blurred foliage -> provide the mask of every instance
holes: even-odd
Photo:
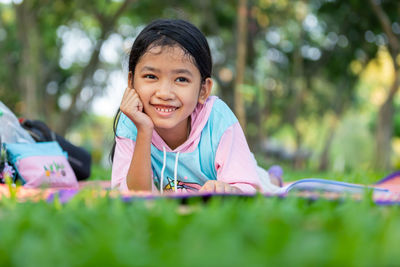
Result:
[[[92,115],[87,115],[74,126],[67,135],[68,140],[85,148],[89,151],[91,151],[92,159],[93,164],[100,164],[104,166],[109,166],[107,151],[110,151],[111,149],[114,138],[112,131],[112,126],[113,120],[109,117],[98,116]]]
[[[297,168],[330,169],[335,171],[361,168],[370,170],[373,163],[379,109],[383,103],[394,76],[392,60],[393,50],[370,1],[320,0],[249,0],[247,54],[245,83],[241,86],[246,105],[248,141],[253,151],[260,155],[259,160],[270,159],[269,148],[274,145],[289,158],[289,166]],[[91,150],[95,163],[106,165],[105,159],[112,140],[112,131],[108,119],[93,116],[93,103],[97,99],[118,95],[123,89],[127,67],[127,55],[133,40],[143,26],[153,19],[161,17],[187,19],[194,23],[208,36],[214,60],[215,93],[219,95],[232,107],[235,70],[237,1],[203,0],[170,1],[98,0],[94,2],[33,0],[0,5],[0,86],[0,99],[19,115],[41,118],[60,134],[66,135],[75,143]],[[400,2],[393,0],[381,0],[379,4],[390,23],[391,29],[398,40],[400,35]],[[399,136],[399,118],[395,115],[393,136]],[[393,145],[393,163],[400,162],[400,154]],[[400,99],[396,96],[395,105],[400,106]],[[352,122],[359,120],[356,130]],[[122,73],[117,79],[114,73]]]

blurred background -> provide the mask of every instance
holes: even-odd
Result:
[[[215,82],[213,94],[220,96],[234,110],[244,129],[251,148],[263,166],[277,163],[294,170],[332,171],[342,173],[355,170],[377,170],[388,171],[400,168],[400,108],[399,77],[400,55],[400,1],[396,0],[205,0],[170,1],[162,0],[95,0],[89,1],[67,0],[0,0],[0,98],[18,117],[43,120],[57,133],[64,136],[74,144],[85,147],[92,155],[94,165],[109,171],[110,163],[108,157],[114,138],[112,129],[113,119],[127,83],[127,62],[129,50],[136,36],[145,25],[155,18],[177,18],[189,20],[204,32],[210,44],[214,61],[213,78]]]

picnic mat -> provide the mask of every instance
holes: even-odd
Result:
[[[110,185],[110,181],[87,181],[79,182],[79,189],[57,188],[26,188],[22,186],[15,187],[10,185],[0,184],[0,197],[14,198],[21,202],[26,201],[37,201],[44,200],[48,202],[52,202],[56,200],[65,203],[69,201],[80,192],[86,191],[94,197],[105,197],[120,198],[124,201],[128,202],[138,199],[170,198],[179,199],[184,202],[191,198],[201,198],[206,200],[216,195],[226,197],[231,197],[235,196],[244,197],[253,197],[256,195],[242,194],[229,195],[223,194],[197,193],[198,194],[188,193],[172,193],[161,195],[157,195],[147,192],[134,192],[130,191],[120,192],[116,190],[111,190]],[[368,186],[390,190],[386,192],[376,191],[371,194],[373,201],[379,205],[396,205],[400,204],[400,170],[391,174],[374,184]],[[322,199],[335,200],[343,198],[350,198],[356,200],[361,200],[366,194],[355,193],[349,194],[350,193],[309,191],[296,191],[278,195],[283,198],[289,196],[294,196],[311,199]],[[269,194],[263,194],[267,197],[276,197],[277,195]]]

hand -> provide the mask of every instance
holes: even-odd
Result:
[[[120,109],[127,117],[131,119],[131,120],[139,130],[145,129],[153,131],[154,125],[151,119],[148,115],[143,112],[143,104],[140,98],[135,89],[132,88],[132,73],[129,73],[128,80],[128,86],[125,91],[121,102]]]
[[[209,180],[200,188],[199,192],[210,192],[230,194],[234,194],[241,193],[241,190],[227,183],[219,181],[213,180]]]

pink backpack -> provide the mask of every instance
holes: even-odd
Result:
[[[5,146],[8,162],[11,163],[17,172],[17,179],[19,178],[25,187],[33,188],[46,187],[78,188],[78,184],[77,179],[67,159],[67,155],[61,148],[57,142],[53,141],[54,142],[24,143],[6,143]]]

